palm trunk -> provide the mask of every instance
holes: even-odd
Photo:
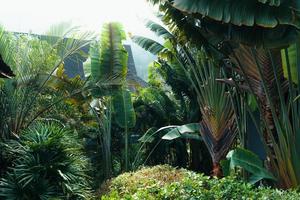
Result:
[[[200,122],[201,125],[200,132],[205,143],[208,149],[212,159],[213,163],[212,175],[217,177],[221,177],[223,176],[222,169],[220,163],[221,160],[225,158],[232,145],[237,134],[236,128],[236,124],[232,121],[231,123],[232,123],[229,129],[223,130],[222,129],[222,134],[219,138],[215,138],[211,132],[212,132],[209,128],[204,121]]]
[[[223,175],[222,168],[219,162],[214,162],[213,165],[212,175],[219,178],[223,177]]]

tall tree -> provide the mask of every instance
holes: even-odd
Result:
[[[128,56],[122,42],[126,37],[121,25],[118,23],[108,23],[103,26],[100,41],[94,44],[91,49],[91,61],[90,65],[91,73],[91,94],[103,104],[102,108],[106,114],[106,120],[110,124],[112,119],[111,115],[114,113],[114,118],[119,126],[124,129],[125,147],[125,170],[129,169],[128,151],[129,147],[128,134],[128,129],[135,126],[135,114],[131,100],[131,95],[127,88],[126,80],[127,70],[127,62]],[[111,126],[109,125],[104,129],[102,129],[102,139],[104,146],[105,163],[107,163],[106,170],[106,176],[111,178]]]

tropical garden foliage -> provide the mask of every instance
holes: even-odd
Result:
[[[43,35],[13,33],[0,29],[0,198],[9,200],[72,199],[299,199],[300,170],[300,55],[299,51],[300,3],[295,0],[245,0],[241,1],[173,0],[147,0],[159,10],[157,21],[147,20],[145,26],[159,37],[159,41],[139,35],[126,34],[121,24],[114,22],[104,24],[100,34],[82,32],[77,28],[64,23],[52,27]],[[155,56],[155,60],[148,66],[149,72],[147,87],[130,78],[129,53],[124,46],[126,37]],[[76,56],[83,60],[84,73],[73,77],[69,76],[65,67],[66,61]]]

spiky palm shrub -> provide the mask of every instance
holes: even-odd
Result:
[[[90,195],[89,182],[85,173],[87,168],[87,161],[81,151],[81,145],[76,142],[74,135],[69,131],[54,124],[44,124],[40,123],[35,125],[24,131],[19,141],[12,140],[2,145],[7,155],[13,157],[13,163],[5,176],[0,182],[0,198],[9,200],[13,199],[28,200],[51,199],[57,198],[62,199],[88,199]]]
[[[82,53],[82,48],[91,42],[89,40],[91,34],[86,33],[80,34],[74,28],[60,25],[52,27],[50,31],[46,34],[50,36],[42,39],[34,35],[15,35],[11,37],[9,33],[1,34],[0,28],[0,53],[4,61],[11,67],[15,74],[15,78],[9,80],[5,80],[3,84],[0,84],[0,91],[1,95],[0,106],[1,110],[0,123],[0,140],[8,139],[14,137],[18,137],[19,133],[52,108],[57,103],[54,100],[44,107],[41,107],[41,98],[45,97],[46,90],[51,82],[61,82],[60,77],[56,76],[56,72],[60,72],[59,68],[63,68],[63,64],[65,59],[72,55],[78,54]],[[60,97],[68,98],[73,95],[73,91],[71,95],[63,93]],[[75,40],[71,38],[79,38]]]

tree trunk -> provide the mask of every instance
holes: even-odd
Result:
[[[222,168],[219,162],[214,162],[213,165],[212,175],[219,178],[223,177]]]

